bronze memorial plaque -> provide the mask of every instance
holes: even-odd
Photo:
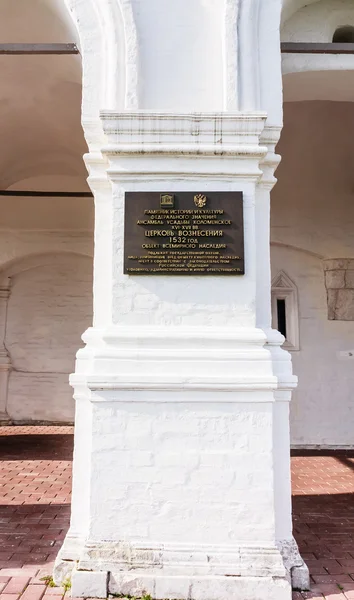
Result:
[[[125,197],[124,268],[124,274],[137,275],[153,274],[166,275],[244,275],[243,206],[243,192],[208,192],[204,193],[188,192],[165,193],[147,192],[126,192]]]

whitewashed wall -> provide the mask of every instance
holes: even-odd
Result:
[[[8,305],[5,345],[12,359],[12,369],[10,373],[7,406],[7,412],[10,418],[17,421],[26,420],[74,421],[74,403],[71,389],[68,383],[69,374],[73,371],[76,351],[82,345],[81,338],[82,333],[92,321],[92,261],[89,257],[62,254],[58,256],[54,264],[47,264],[23,271],[11,278],[11,293]]]
[[[82,344],[80,336],[92,322],[93,201],[89,198],[15,197],[0,197],[0,286],[3,295],[0,313],[4,315],[5,296],[9,295],[5,340],[0,339],[0,418],[9,417],[14,420],[73,421],[74,403],[67,376],[73,371],[76,351]],[[82,158],[87,149],[81,124],[82,77],[81,56],[0,56],[2,79],[0,94],[1,115],[0,190],[28,190],[72,192],[89,191],[86,182],[87,173]],[[77,29],[62,0],[0,0],[0,33],[3,43],[78,43]],[[5,278],[10,272],[10,282]],[[5,327],[0,323],[1,333]]]
[[[271,221],[272,225],[272,276],[283,269],[296,284],[299,294],[300,351],[292,353],[294,371],[299,377],[298,389],[294,391],[291,406],[291,442],[295,445],[353,445],[352,425],[354,416],[354,379],[353,360],[341,358],[339,352],[354,349],[354,322],[329,321],[327,317],[327,305],[323,266],[323,258],[354,257],[354,215],[352,161],[354,103],[315,102],[285,103],[283,133],[278,148],[283,158],[277,172],[278,182],[272,193]]]
[[[74,402],[68,381],[70,373],[74,370],[75,354],[82,344],[81,335],[92,322],[92,267],[93,239],[91,230],[92,224],[92,203],[91,199],[11,198],[0,198],[0,287],[10,287],[4,340],[12,365],[9,375],[7,398],[1,397],[1,407],[13,421],[49,421],[66,422],[74,420]],[[52,177],[52,185],[58,185]],[[56,225],[63,229],[54,229]]]

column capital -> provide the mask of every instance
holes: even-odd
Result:
[[[163,174],[164,178],[172,178],[177,176],[194,177],[217,176],[258,180],[261,174],[258,164],[267,153],[267,148],[259,143],[267,115],[261,112],[243,113],[220,112],[216,113],[180,113],[141,111],[120,113],[113,111],[101,111],[101,117],[107,143],[102,149],[102,153],[109,158],[110,166],[108,173],[112,180],[136,176],[142,173],[153,176]],[[235,169],[234,158],[242,159],[242,163]]]
[[[274,174],[281,160],[280,155],[276,154],[275,149],[280,138],[281,130],[281,126],[271,126],[266,124],[266,125],[261,135],[261,143],[268,148],[265,156],[261,162],[260,167],[263,173],[262,177],[259,183],[259,186],[264,189],[271,191],[277,181]]]

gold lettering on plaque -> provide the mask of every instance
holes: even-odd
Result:
[[[244,272],[243,262],[242,217],[242,195],[231,196],[227,193],[220,193],[220,197],[214,192],[207,196],[201,193],[181,193],[171,194],[158,192],[140,195],[134,193],[134,199],[138,204],[127,202],[125,221],[125,274],[177,274],[181,275],[190,274],[198,275],[239,274]],[[218,201],[222,207],[216,208]]]

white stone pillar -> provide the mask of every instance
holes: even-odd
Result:
[[[108,161],[102,155],[101,151],[104,141],[101,123],[97,118],[84,122],[86,137],[92,151],[83,157],[89,174],[88,182],[94,194],[95,212],[94,255],[93,316],[93,327],[83,334],[83,340],[88,343],[88,348],[80,350],[79,355],[84,359],[86,351],[89,359],[92,355],[89,346],[100,343],[103,330],[107,330],[112,324],[113,282],[112,271],[113,255],[113,209],[112,187],[107,176]],[[78,560],[87,536],[91,514],[92,442],[93,406],[89,399],[89,391],[84,379],[82,385],[74,385],[74,397],[76,405],[75,416],[75,437],[73,467],[73,478],[70,528],[64,545],[61,549],[55,567],[55,576],[57,581],[64,581],[71,576],[74,562]],[[80,364],[86,364],[88,373],[93,372],[94,368],[89,361],[85,362],[81,359]]]
[[[11,363],[11,359],[5,345],[6,326],[7,316],[7,307],[10,294],[10,286],[5,284],[0,286],[0,421],[8,422],[9,418],[6,410],[7,406],[8,382],[10,372],[12,367]]]
[[[58,582],[75,566],[72,576],[72,591],[75,596],[104,597],[108,592],[158,598],[223,599],[229,595],[238,600],[290,600],[291,588],[276,541],[276,522],[274,498],[273,416],[274,392],[278,386],[264,332],[256,324],[258,234],[256,214],[256,186],[261,174],[259,164],[267,150],[259,141],[266,117],[260,113],[235,114],[120,113],[104,111],[102,117],[106,140],[102,153],[109,161],[108,173],[113,191],[106,194],[106,215],[99,208],[106,237],[96,236],[96,272],[102,272],[94,294],[98,303],[109,301],[98,289],[105,285],[112,309],[85,334],[86,347],[78,352],[76,371],[71,380],[79,406],[74,469],[74,504],[71,527],[56,565],[55,577]],[[129,276],[123,274],[125,192],[244,192],[245,276]]]
[[[256,229],[257,237],[257,324],[265,333],[267,337],[267,347],[271,354],[274,374],[277,378],[277,388],[274,393],[273,416],[273,444],[275,523],[276,542],[281,552],[294,589],[308,590],[310,585],[308,569],[300,555],[297,545],[292,533],[291,482],[289,408],[292,391],[297,386],[297,377],[293,375],[292,368],[291,355],[281,347],[284,341],[283,337],[278,331],[271,329],[271,275],[270,252],[270,192],[276,182],[274,172],[281,158],[275,154],[275,147],[280,135],[281,128],[265,126],[262,136],[262,141],[268,149],[266,156],[261,165],[263,175],[257,187]]]

